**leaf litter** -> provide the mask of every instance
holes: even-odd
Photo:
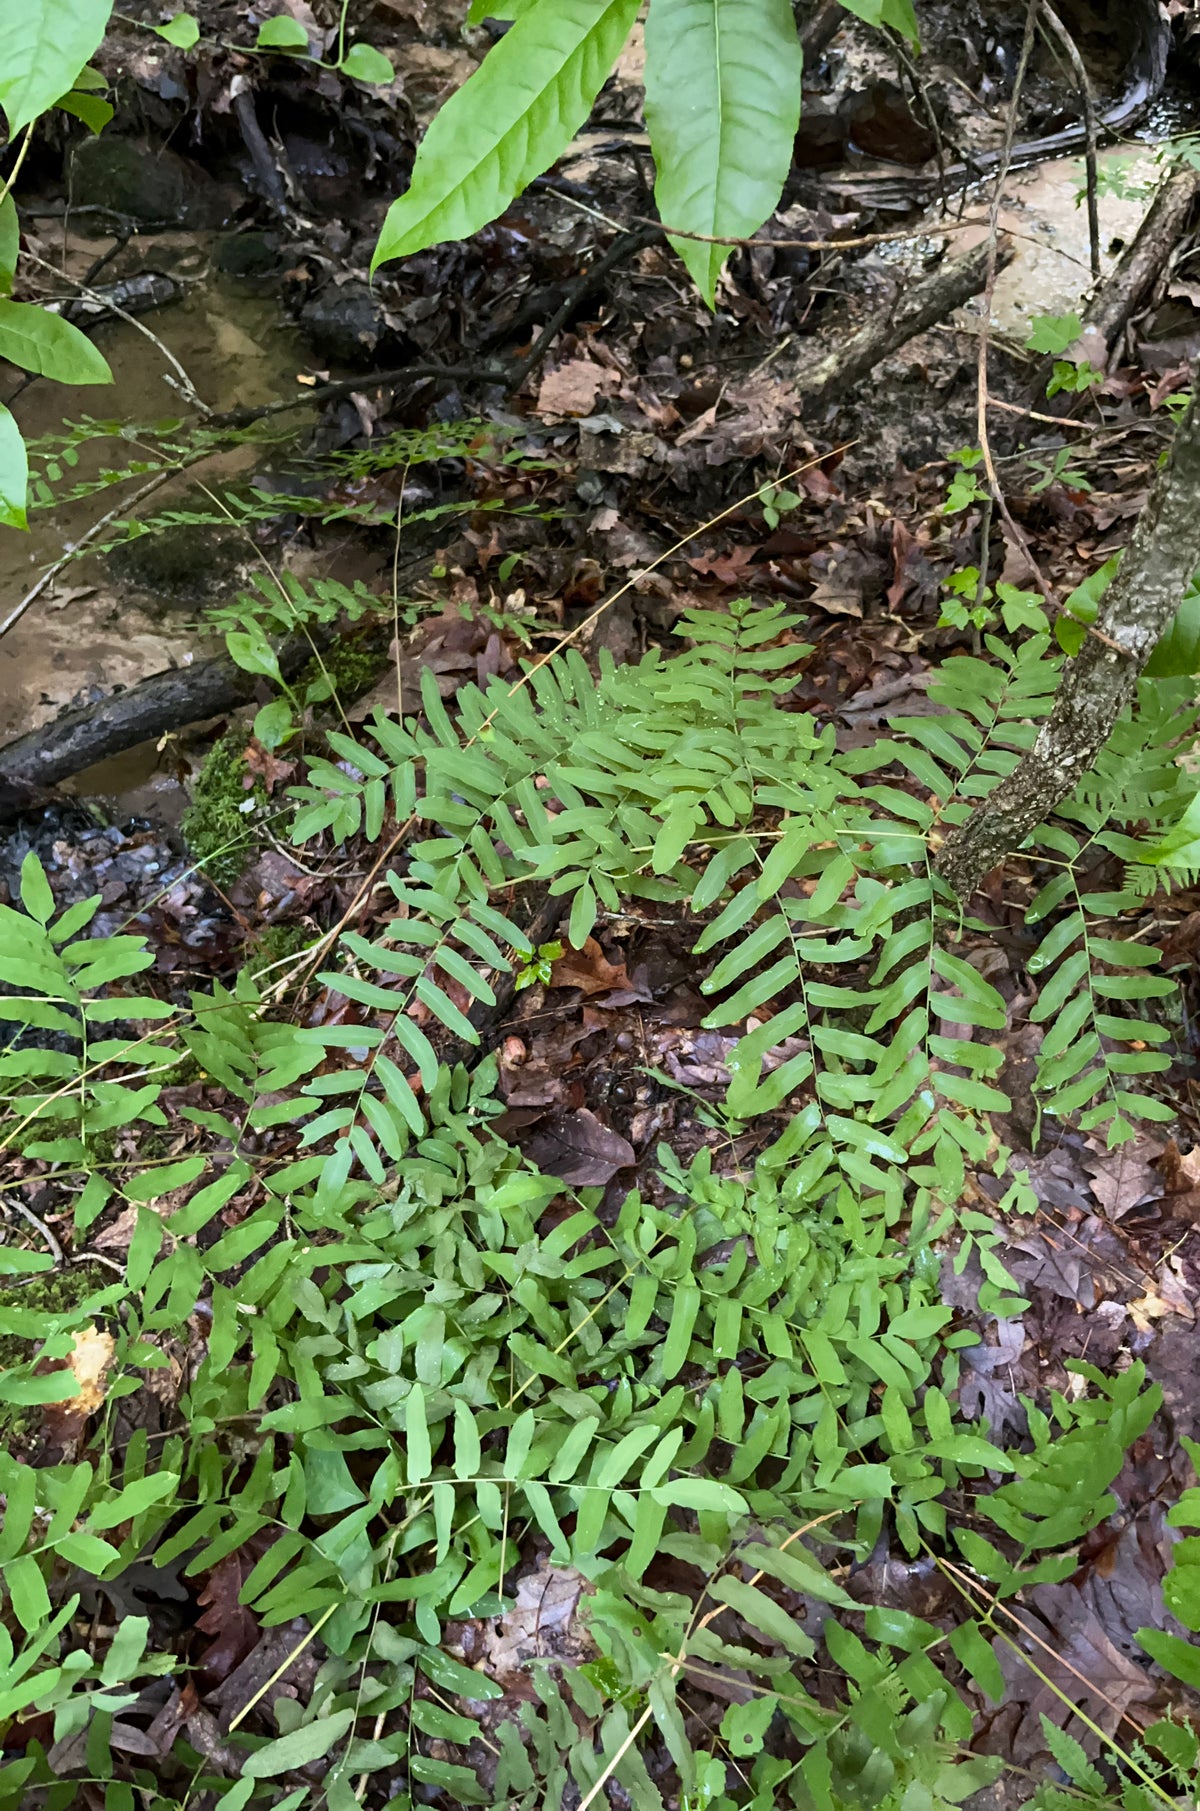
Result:
[[[1030,1406],[1078,1386],[1063,1360],[1081,1357],[1115,1373],[1141,1358],[1164,1385],[1169,1415],[1131,1447],[1110,1513],[1081,1547],[1073,1576],[1023,1591],[1017,1641],[1050,1683],[995,1641],[1006,1694],[999,1712],[960,1678],[980,1713],[977,1749],[1041,1767],[1053,1762],[1041,1718],[1061,1725],[1066,1700],[1108,1734],[1144,1729],[1177,1696],[1132,1640],[1144,1625],[1184,1632],[1163,1612],[1161,1587],[1177,1537],[1164,1515],[1189,1478],[1175,1436],[1195,1431],[1196,1171],[1190,1099],[1174,1140],[1145,1133],[1112,1151],[1058,1126],[1024,1157],[1033,1211],[1008,1218],[1004,1260],[1028,1304],[1003,1316],[979,1309],[979,1257],[944,1255],[945,1297],[964,1340],[957,1407],[1003,1442],[1027,1438]],[[545,520],[479,517],[432,550],[443,577],[424,581],[441,608],[393,649],[403,696],[419,698],[422,672],[451,704],[466,683],[514,673],[530,643],[497,571],[515,554],[523,609],[554,626],[578,614],[693,524],[702,501],[725,502],[739,461],[762,458],[777,471],[820,449],[771,375],[735,382],[716,366],[695,369],[696,319],[665,287],[662,262],[653,249],[638,260],[655,303],[645,316],[563,336],[557,360],[521,400],[532,450],[550,468],[540,491]],[[604,1190],[601,1224],[612,1220],[626,1184],[663,1199],[660,1144],[737,1177],[769,1137],[766,1129],[732,1135],[714,1111],[728,1090],[737,1035],[705,1025],[700,966],[688,954],[696,927],[664,924],[651,899],[627,904],[514,1000],[496,1025],[504,1133],[565,1190]],[[936,661],[964,644],[936,622],[941,587],[969,551],[979,518],[946,518],[944,468],[878,469],[878,496],[862,504],[857,467],[827,456],[780,529],[752,505],[667,566],[662,589],[634,587],[632,621],[645,646],[663,646],[679,610],[751,594],[796,599],[812,644],[789,705],[841,716],[864,746],[897,717],[931,715],[927,689]],[[378,932],[380,908],[362,904],[325,849],[312,874],[267,851],[227,907],[157,838],[105,830],[99,859],[92,830],[63,821],[5,852],[5,885],[15,901],[23,855],[36,844],[62,907],[87,896],[99,878],[107,924],[147,930],[168,992],[195,956],[205,973],[231,983],[268,914],[313,938],[350,910],[363,937]],[[587,1733],[598,1726],[585,1701],[611,1654],[654,1641],[654,1592],[678,1591],[705,1612],[707,1506],[664,1549],[637,1605],[616,1612],[588,1577],[560,1561],[544,1528],[513,1529],[503,1610],[493,1617],[446,1623],[444,1648],[460,1670],[421,1695],[451,1719],[472,1702],[466,1668]],[[217,1771],[238,1764],[229,1725],[262,1696],[247,1725],[260,1737],[287,1734],[275,1699],[311,1704],[324,1645],[311,1615],[265,1629],[239,1599],[247,1574],[265,1556],[249,1540],[196,1577],[177,1578],[205,1644],[178,1644],[199,1666],[198,1682],[136,1706],[122,1752],[167,1754],[181,1731]],[[721,1642],[689,1661],[683,1709],[693,1746],[716,1737],[734,1754],[764,1700],[752,1661],[785,1659],[785,1633],[740,1616],[735,1588],[714,1621]],[[1103,537],[1146,475],[1136,460],[1117,494],[1070,495],[1060,482],[1026,503],[1039,557],[1065,590],[1104,549]],[[875,1552],[856,1562],[853,1594],[879,1640],[888,1610],[922,1619],[942,1633],[955,1624],[954,1596],[928,1559],[911,1560],[881,1531]],[[114,1337],[91,1322],[74,1332],[68,1363],[85,1387],[69,1408],[47,1402],[39,1418],[44,1451],[74,1452],[103,1406]],[[48,1161],[31,1158],[26,1192],[69,1248],[125,1264],[146,1209],[111,1207],[78,1240]],[[1017,1009],[1000,1037],[1009,1062],[1037,1060],[1020,932],[1031,876],[993,914],[1010,937],[991,980]],[[458,329],[412,307],[472,261],[460,247],[407,278],[405,330],[424,351],[448,345]],[[452,1804],[468,1745],[458,1724],[423,1711],[426,1796]],[[198,1116],[229,1112],[229,1085],[210,1071],[176,1083],[166,1101],[171,1138],[194,1137]],[[1196,898],[1180,887],[1148,930],[1172,956],[1192,954]],[[210,1301],[186,1352],[161,1347],[147,1376],[172,1374],[176,1404],[214,1330]],[[820,1639],[827,1610],[782,1578],[770,1590],[804,1636]],[[309,1003],[309,1024],[352,1029],[369,1019],[331,983]],[[261,1198],[250,1175],[220,1209],[218,1238],[251,1224]],[[252,743],[251,766],[270,794],[290,783],[292,761]],[[362,1499],[371,1468],[352,1451],[338,1488]],[[300,1145],[283,1121],[254,1135],[274,1156]],[[801,1034],[777,1046],[763,1075],[808,1054]],[[565,249],[547,240],[521,274],[531,284]],[[722,1372],[744,1391],[766,1363],[761,1353]],[[669,1754],[649,1748],[644,1772],[674,1790]],[[996,1209],[983,1163],[969,1183],[982,1212]],[[749,315],[765,282],[751,266],[738,305]],[[767,1718],[755,1738],[774,1759],[786,1746]],[[749,1589],[757,1540],[727,1575]],[[655,1802],[616,1775],[611,1802]],[[828,1673],[851,1673],[852,1650],[829,1647]],[[559,1196],[538,1226],[546,1233],[573,1205]],[[395,709],[397,677],[386,676],[373,702]],[[468,1012],[471,994],[443,974],[453,1004]],[[482,466],[473,474],[483,503],[495,477]],[[254,1432],[244,1429],[243,1466],[255,1465]],[[570,527],[585,506],[597,533]]]

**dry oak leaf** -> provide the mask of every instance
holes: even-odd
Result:
[[[68,1363],[79,1384],[79,1392],[73,1403],[78,1412],[89,1415],[98,1411],[104,1401],[106,1380],[115,1352],[115,1341],[112,1334],[90,1324],[74,1334],[74,1348],[68,1358]]]
[[[602,367],[588,359],[575,359],[566,362],[543,376],[538,393],[536,409],[540,415],[584,417],[592,413],[600,387],[611,376]]]
[[[587,995],[606,993],[616,989],[629,989],[631,984],[624,963],[614,965],[608,960],[596,939],[589,936],[581,950],[567,950],[553,965],[551,972],[551,987],[578,987]]]

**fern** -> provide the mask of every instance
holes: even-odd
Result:
[[[37,1700],[105,1742],[105,1704],[48,1606],[64,1564],[111,1578],[144,1553],[195,1576],[249,1550],[242,1600],[267,1627],[305,1618],[326,1649],[314,1696],[235,1788],[284,1770],[289,1737],[324,1766],[332,1804],[397,1769],[465,1804],[556,1802],[618,1782],[640,1811],[663,1800],[639,1731],[659,1730],[688,1805],[949,1806],[987,1782],[992,1766],[962,1757],[972,1714],[941,1669],[942,1630],[896,1610],[852,1608],[840,1574],[889,1528],[911,1556],[954,1535],[968,1565],[1005,1595],[1073,1568],[1077,1542],[1112,1510],[1111,1482],[1158,1403],[1138,1368],[1030,1415],[1033,1452],[1004,1452],[955,1408],[959,1344],[937,1277],[968,1166],[1005,1168],[990,1131],[1007,1007],[982,970],[985,927],[961,920],[928,871],[927,837],[1008,772],[1047,707],[1057,669],[1044,640],[949,664],[931,717],[901,720],[875,749],[839,754],[831,728],[787,706],[807,651],[786,609],[746,605],[681,621],[686,651],[593,676],[577,655],[530,668],[519,687],[465,688],[451,711],[426,679],[420,716],[332,736],[297,791],[297,840],[366,838],[386,849],[387,907],[329,949],[313,1011],[278,1017],[247,971],[173,1009],[129,991],[150,960],[138,938],[86,938],[90,907],[55,917],[46,879],[28,863],[21,911],[4,911],[4,1017],[25,1028],[0,1057],[12,1142],[47,1157],[84,1233],[112,1201],[131,1217],[126,1274],[53,1317],[5,1310],[29,1356],[0,1372],[0,1406],[70,1399],[69,1358],[84,1335],[112,1342],[107,1415],[202,1301],[211,1319],[175,1424],[79,1465],[5,1460],[3,1546],[19,1643],[0,1647],[0,1719]],[[524,899],[549,890],[579,943],[601,915],[665,902],[706,964],[710,1025],[743,1027],[714,1124],[759,1132],[753,1164],[723,1175],[706,1147],[686,1163],[663,1147],[654,1186],[609,1205],[534,1171],[496,1135],[495,1063],[447,1061],[446,1039],[478,1055],[478,1019],[526,946]],[[1165,837],[1187,818],[1187,782],[1173,765],[1181,718],[1151,699],[1115,742],[1109,766],[1037,841],[1030,860],[1062,862],[1030,913],[1045,928],[1043,1086],[1049,1111],[1133,1115],[1128,1009],[1163,990],[1135,943],[1102,934],[1125,906],[1091,888],[1089,861],[1145,864],[1112,839]],[[534,1666],[518,1733],[501,1719],[486,1787],[472,1765],[473,1701],[504,1689],[443,1651],[445,1621],[500,1616],[516,1556],[534,1549],[589,1581],[583,1616],[598,1658],[568,1675]],[[161,1121],[159,1070],[186,1052],[215,1097],[179,1107],[207,1154],[97,1157],[96,1137]],[[708,1668],[732,1669],[752,1684],[698,1749],[680,1680]],[[946,1637],[959,1665],[990,1697],[1004,1686],[987,1623],[968,1609]],[[957,1231],[980,1251],[995,1312],[1012,1296],[989,1219],[958,1209]],[[37,1744],[0,1775],[3,1811],[46,1781]],[[1178,1765],[1173,1736],[1135,1756],[1124,1802]],[[148,1672],[134,1629],[99,1678],[108,1691]],[[1004,1552],[950,1516],[964,1487],[1006,1544]],[[703,1581],[707,1610],[651,1570],[662,1555]],[[1061,1730],[1058,1755],[1084,1798],[1100,1790]],[[798,1596],[829,1611],[819,1639],[792,1614]],[[37,1279],[38,1255],[4,1249],[11,1276]],[[1018,1176],[1000,1210],[1029,1200]]]

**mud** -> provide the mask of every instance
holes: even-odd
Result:
[[[208,275],[212,244],[182,236],[132,244],[125,260],[179,270],[188,278],[181,300],[142,319],[154,340],[128,321],[112,320],[95,329],[95,340],[115,373],[113,386],[68,389],[43,382],[32,384],[12,405],[24,433],[34,444],[87,419],[119,422],[123,437],[95,439],[79,448],[78,465],[53,486],[56,496],[69,499],[30,513],[30,534],[0,533],[0,621],[8,619],[40,574],[94,523],[133,495],[146,481],[145,473],[76,501],[69,500],[72,485],[139,460],[157,460],[155,444],[139,439],[137,428],[181,414],[178,379],[162,348],[170,349],[203,402],[213,411],[268,402],[291,391],[305,364],[303,345],[273,299],[245,293],[241,286]],[[0,639],[0,740],[7,740],[54,717],[60,709],[195,656],[204,646],[191,623],[204,606],[203,584],[182,611],[177,597],[156,599],[139,574],[120,579],[112,561],[90,553],[71,563]],[[209,490],[250,469],[261,454],[244,446],[218,455],[201,468]],[[75,239],[67,247],[63,266],[74,275],[87,267],[109,243]],[[155,511],[176,507],[195,482],[185,472],[153,494]],[[249,542],[243,553],[248,567],[257,557]]]

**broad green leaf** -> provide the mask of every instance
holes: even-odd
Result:
[[[23,530],[27,529],[26,500],[27,496],[28,466],[24,442],[19,429],[10,411],[0,402],[0,524]]]
[[[174,1493],[179,1483],[178,1475],[170,1472],[154,1472],[126,1486],[110,1501],[97,1505],[89,1514],[88,1525],[92,1531],[106,1531],[134,1518],[149,1507]]]
[[[131,1202],[147,1203],[158,1199],[173,1190],[197,1180],[204,1170],[207,1159],[197,1154],[145,1172],[129,1180],[122,1191]]]
[[[20,891],[22,904],[29,915],[43,925],[47,924],[54,911],[54,898],[43,867],[36,853],[30,850],[23,860],[20,877]]]
[[[149,1634],[150,1625],[147,1617],[127,1616],[119,1622],[105,1658],[101,1674],[101,1684],[111,1687],[132,1679],[144,1654]]]
[[[419,1383],[414,1383],[405,1403],[405,1421],[407,1452],[408,1480],[411,1485],[420,1484],[428,1478],[432,1469],[431,1449],[424,1387]]]
[[[516,195],[555,161],[581,127],[630,30],[638,10],[638,0],[555,0],[554,6],[537,6],[522,14],[473,75],[441,109],[420,144],[409,188],[390,208],[372,262],[372,268],[442,241],[466,238],[502,213]]]
[[[5,1567],[5,1582],[14,1614],[23,1628],[32,1633],[51,1616],[51,1606],[45,1582],[37,1561],[32,1554],[23,1553]]]
[[[1082,330],[1082,320],[1077,312],[1060,315],[1039,314],[1032,317],[1025,344],[1027,348],[1039,353],[1056,356],[1064,354],[1079,337]]]
[[[1170,626],[1152,651],[1144,670],[1145,676],[1153,678],[1168,677],[1188,677],[1200,670],[1200,588],[1193,579]]]
[[[1200,1646],[1184,1640],[1167,1632],[1150,1628],[1140,1628],[1135,1632],[1138,1642],[1149,1655],[1170,1673],[1195,1689],[1200,1690]]]
[[[372,85],[386,85],[394,79],[395,71],[389,58],[373,46],[361,41],[350,47],[339,66],[341,73],[355,80]]]
[[[106,1541],[86,1533],[71,1533],[58,1540],[56,1550],[62,1558],[96,1577],[102,1576],[107,1567],[119,1558],[119,1551]]]
[[[77,385],[107,384],[113,381],[108,363],[82,332],[72,324],[38,306],[0,299],[0,356],[23,369],[62,383]]]
[[[791,163],[801,104],[802,55],[790,0],[653,0],[646,22],[646,116],[657,169],[656,202],[665,225],[716,238],[752,235],[776,208]],[[714,303],[717,281],[731,248],[673,236],[671,242],[711,307]]]
[[[1004,1677],[992,1645],[973,1618],[952,1630],[948,1641],[956,1656],[982,1690],[998,1704],[1003,1698],[1005,1691]]]
[[[98,135],[111,121],[114,115],[114,107],[101,96],[73,89],[55,102],[56,107],[81,120],[94,135]]]
[[[276,655],[261,626],[253,621],[247,629],[228,632],[225,637],[227,649],[234,662],[243,670],[254,675],[269,677],[279,682],[281,678]]]
[[[801,1657],[810,1658],[814,1652],[813,1643],[783,1606],[756,1587],[726,1574],[710,1583],[709,1591],[714,1598],[727,1603],[754,1629]]]
[[[332,1713],[328,1718],[320,1718],[260,1747],[242,1763],[242,1777],[252,1779],[272,1778],[323,1759],[349,1732],[355,1720],[355,1710],[349,1708]]]
[[[747,1505],[744,1498],[730,1487],[716,1480],[680,1477],[654,1487],[651,1493],[657,1502],[670,1506],[703,1511],[714,1511],[735,1514],[745,1514]]]
[[[112,0],[7,0],[0,7],[0,105],[7,117],[10,139],[72,88],[78,74],[102,40],[112,9]]]
[[[171,44],[182,49],[190,49],[198,42],[200,35],[199,25],[195,17],[186,12],[180,12],[165,24],[153,28],[159,36]]]
[[[265,21],[260,25],[256,41],[256,48],[267,49],[293,50],[307,53],[309,47],[308,36],[304,27],[295,19],[287,15],[279,15]]]
[[[266,749],[273,750],[287,740],[294,727],[294,716],[291,702],[286,698],[281,697],[273,700],[259,709],[254,719],[253,736]]]
[[[919,34],[912,0],[840,0],[845,9],[866,22],[877,27],[890,27],[904,35],[915,48],[919,43]]]

